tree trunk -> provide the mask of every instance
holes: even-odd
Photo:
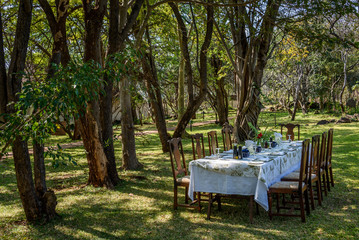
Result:
[[[344,77],[343,85],[341,91],[339,95],[339,100],[342,114],[343,113],[345,113],[345,107],[343,101],[343,97],[345,89],[347,85],[347,52],[345,51],[343,52],[342,53],[342,60],[344,64],[343,71],[343,79]]]
[[[7,102],[13,101],[17,101],[17,93],[21,92],[22,76],[20,73],[24,71],[28,42],[30,33],[30,29],[32,14],[32,0],[21,0],[19,4],[19,9],[16,28],[15,39],[8,73],[8,77],[6,77]],[[21,136],[16,136],[12,148],[18,189],[27,220],[31,222],[39,220],[42,218],[43,214],[39,198],[36,192],[33,179],[29,153],[28,150],[27,142],[22,140]],[[6,110],[9,114],[15,112],[12,106]],[[1,49],[0,53],[3,54],[3,49]],[[5,59],[2,55],[0,58]],[[3,71],[1,75],[3,76]]]
[[[121,81],[121,85],[120,89],[121,95],[121,124],[122,150],[123,155],[122,164],[122,168],[128,170],[133,170],[141,168],[142,164],[138,160],[136,156],[135,143],[134,131],[134,127],[131,109],[131,101],[129,85],[129,80],[125,76]]]
[[[34,141],[33,146],[34,166],[34,173],[35,189],[38,196],[41,197],[44,195],[47,190],[46,183],[46,176],[45,172],[46,172],[45,168],[44,159],[44,145],[39,143],[36,141]]]
[[[2,20],[1,11],[0,14],[0,115],[5,113],[6,113],[7,100],[8,96],[7,95],[7,80],[5,62],[5,56],[3,42],[3,36],[2,31],[3,33],[2,24]],[[0,124],[2,120],[3,122],[2,116],[0,116]]]
[[[74,131],[72,136],[72,140],[80,140],[81,138],[80,125],[81,123],[79,119],[74,118]]]
[[[87,157],[89,168],[89,174],[88,183],[96,187],[103,187],[112,188],[113,184],[111,180],[108,175],[107,166],[107,159],[103,149],[98,120],[94,117],[99,114],[98,103],[94,102],[92,103],[88,103],[87,110],[86,114],[80,117],[81,123],[81,133],[84,144],[87,153]]]
[[[291,121],[293,121],[295,120],[296,112],[298,107],[299,99],[300,89],[301,83],[303,76],[303,70],[301,66],[299,66],[299,77],[298,79],[296,88],[295,93],[294,106],[292,114]]]
[[[160,139],[162,146],[162,152],[169,152],[168,144],[169,136],[167,130],[166,122],[165,117],[162,100],[161,91],[158,81],[157,71],[152,53],[150,41],[149,42],[149,49],[150,49],[149,53],[146,53],[142,59],[142,66],[144,73],[146,84],[147,91],[149,96],[150,103],[153,114],[155,118],[156,127],[158,131]],[[149,35],[148,38],[149,41]]]
[[[181,54],[180,66],[179,67],[178,86],[178,95],[177,93],[178,99],[177,98],[178,103],[177,105],[178,107],[178,120],[182,118],[185,109],[184,104],[185,106],[184,101],[185,98],[184,93],[184,75],[185,61]]]
[[[206,95],[208,90],[207,67],[207,52],[212,39],[213,27],[214,20],[213,17],[213,6],[211,5],[206,6],[207,11],[207,15],[206,34],[201,48],[200,55],[200,67],[199,71],[200,79],[200,85],[199,94],[192,100],[194,101],[189,101],[187,108],[183,116],[179,121],[174,132],[173,137],[181,137],[185,130],[187,125],[202,103]],[[173,3],[169,3],[175,15],[180,28],[182,32],[181,50],[185,59],[186,63],[190,68],[190,60],[188,50],[188,43],[183,37],[184,35],[188,36],[184,32],[185,26],[182,19],[181,15],[179,13],[177,5]],[[188,72],[192,72],[192,70],[185,70],[188,78]],[[188,86],[190,86],[189,78],[188,81]],[[213,3],[210,0],[209,3]]]
[[[274,29],[276,19],[281,1],[275,1],[269,0],[266,5],[266,9],[260,26],[253,26],[248,20],[237,16],[244,14],[248,14],[246,7],[235,7],[234,12],[228,12],[233,40],[236,44],[234,49],[236,58],[232,63],[236,73],[236,79],[239,89],[237,94],[238,100],[238,106],[237,115],[234,128],[234,136],[238,142],[243,141],[251,137],[249,135],[250,129],[247,123],[251,122],[256,127],[261,105],[259,97],[260,90],[263,74],[267,61],[267,56]],[[259,28],[258,32],[253,30]]]
[[[211,61],[212,66],[214,69],[214,74],[216,78],[216,83],[217,83],[215,87],[216,97],[216,105],[218,116],[219,123],[221,126],[226,122],[228,122],[228,99],[227,94],[224,87],[224,77],[219,77],[219,71],[221,70],[222,64],[221,60],[213,54]]]
[[[114,54],[119,52],[124,49],[125,45],[124,43],[130,30],[134,24],[142,6],[144,0],[136,0],[132,4],[131,13],[128,14],[130,4],[128,0],[122,1],[121,7],[118,0],[110,0],[110,17],[109,40],[109,47],[108,54],[111,58]],[[103,135],[108,139],[113,139],[112,120],[112,100],[113,82],[105,75],[105,81],[107,85],[105,89],[106,94],[102,102],[102,108],[107,109],[103,116],[102,126],[104,126]],[[135,149],[135,138],[134,134],[132,114],[129,114],[131,118],[130,122],[131,130],[127,131],[125,130],[126,134],[122,129],[121,137],[122,135],[122,147],[130,150],[122,151],[123,161],[133,161],[135,165],[142,165],[137,161]],[[112,140],[107,148],[106,155],[108,155],[109,165],[109,172],[111,179],[118,179]],[[121,101],[121,110],[124,102],[129,101],[129,105],[131,102],[129,92],[128,95],[124,95],[129,99],[122,99],[120,95]],[[123,130],[123,121],[125,120],[127,126],[126,118],[122,114],[121,125]],[[131,104],[129,109],[129,113],[131,112]],[[128,144],[133,144],[133,146],[128,146]],[[110,118],[112,122],[108,122]],[[128,134],[132,134],[132,136],[126,135]],[[123,89],[120,89],[121,94]],[[133,167],[131,162],[131,167]]]
[[[28,152],[28,147],[26,142],[21,140],[21,137],[17,137],[13,144],[12,150],[13,152],[17,182],[18,189],[27,220],[31,222],[34,221],[40,220],[42,216],[39,198],[36,193],[32,176],[32,172],[29,153]]]
[[[89,176],[88,183],[94,186],[112,188],[114,184],[109,177],[107,169],[108,169],[108,160],[104,151],[101,127],[100,122],[100,108],[98,100],[94,100],[87,103],[86,113],[80,110],[81,134],[87,154],[87,158],[89,167]],[[84,62],[92,60],[102,65],[101,42],[101,30],[103,22],[103,18],[106,11],[107,0],[102,0],[94,2],[83,0],[83,5],[85,20],[85,45]]]

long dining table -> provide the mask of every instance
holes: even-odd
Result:
[[[268,212],[268,203],[267,190],[273,184],[279,181],[282,177],[299,168],[302,154],[302,141],[283,141],[280,145],[270,149],[263,149],[262,152],[253,154],[247,158],[240,159],[233,159],[233,150],[221,153],[218,155],[207,156],[206,158],[194,160],[189,163],[190,178],[189,193],[189,197],[194,201],[194,192],[200,192],[215,193],[231,195],[254,196],[254,200]]]

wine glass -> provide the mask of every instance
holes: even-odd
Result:
[[[220,148],[216,148],[217,152],[217,158],[221,157],[220,156]]]
[[[291,140],[291,135],[288,135],[288,141],[289,143],[293,140]]]
[[[257,145],[255,144],[253,144],[253,153],[255,154],[257,149]]]

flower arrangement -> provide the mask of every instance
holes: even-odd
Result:
[[[248,123],[249,126],[252,130],[254,134],[254,137],[253,142],[254,140],[257,144],[258,145],[267,141],[269,141],[270,137],[273,135],[271,130],[270,132],[267,127],[262,134],[252,123]]]

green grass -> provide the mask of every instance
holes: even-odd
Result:
[[[260,208],[260,215],[254,215],[254,224],[249,224],[247,200],[225,200],[220,213],[215,206],[210,221],[206,220],[207,203],[203,203],[203,209],[201,213],[193,210],[180,208],[176,211],[172,210],[173,196],[173,183],[168,154],[161,153],[158,136],[153,134],[137,138],[137,155],[144,168],[138,171],[119,171],[121,182],[113,191],[86,185],[88,170],[83,148],[66,149],[66,151],[73,154],[80,166],[67,165],[54,169],[47,163],[47,182],[49,187],[55,190],[58,200],[57,210],[62,218],[45,225],[24,225],[25,218],[17,190],[13,161],[9,159],[0,161],[0,239],[142,239],[310,239],[359,239],[359,233],[359,177],[358,150],[359,142],[358,133],[359,123],[341,124],[330,124],[316,127],[316,122],[322,119],[332,119],[338,117],[322,114],[310,114],[306,116],[299,114],[295,122],[301,124],[301,139],[308,138],[334,127],[333,163],[336,185],[324,200],[322,207],[317,207],[307,219],[306,223],[301,223],[300,218],[289,218],[275,217],[271,222],[266,212]],[[262,113],[260,117],[261,126],[279,130],[274,127],[274,115],[270,113]],[[219,132],[220,127],[215,125],[207,125],[193,128],[193,133],[204,133],[215,128]],[[187,162],[191,159],[191,143],[189,139],[183,139]],[[286,113],[276,113],[277,123],[290,121]],[[121,159],[121,145],[117,141],[115,146],[117,159]],[[68,142],[65,138],[54,137],[51,142]],[[213,115],[208,114],[205,120],[214,119]],[[182,201],[184,195],[181,188]],[[218,142],[222,145],[221,137]]]

